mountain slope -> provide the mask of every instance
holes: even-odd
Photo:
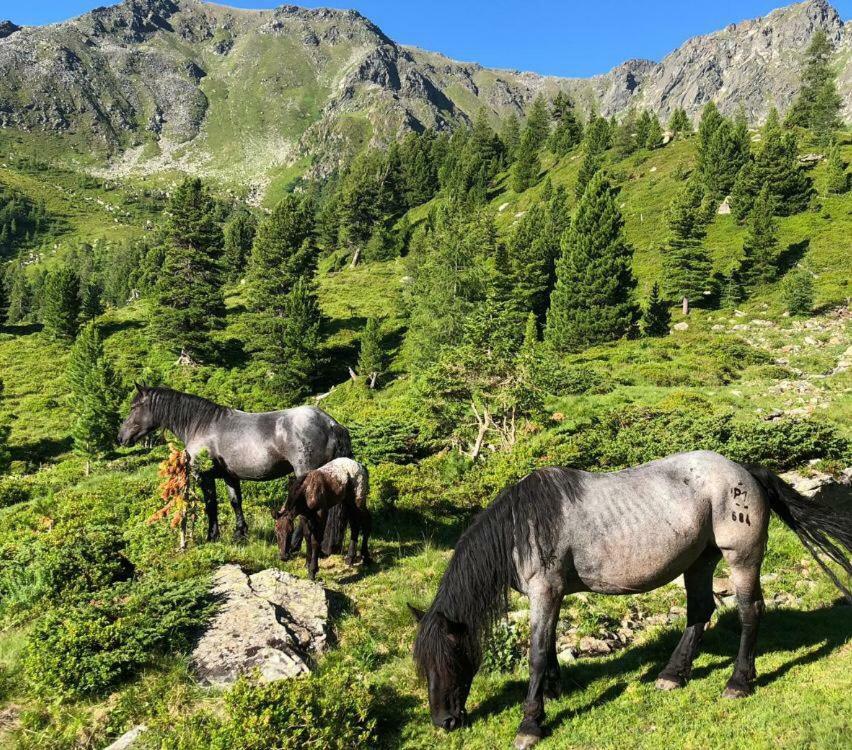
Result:
[[[444,128],[472,119],[482,107],[494,119],[512,112],[520,114],[539,92],[568,91],[584,111],[595,107],[605,115],[618,114],[635,103],[666,115],[680,105],[694,118],[706,102],[714,98],[724,112],[733,112],[742,102],[751,118],[760,120],[774,103],[785,109],[797,91],[800,56],[814,30],[822,27],[836,45],[846,117],[852,110],[852,64],[852,29],[825,0],[810,0],[690,41],[658,63],[635,59],[591,79],[569,79],[485,68],[394,43],[358,12],[285,6],[269,11],[242,10],[190,0],[126,0],[117,6],[96,9],[73,20],[49,26],[20,28],[10,22],[0,23],[0,127],[61,134],[87,152],[110,158],[113,171],[145,173],[170,168],[216,175],[233,182],[252,182],[288,166],[326,172],[367,141],[382,143],[409,129]]]

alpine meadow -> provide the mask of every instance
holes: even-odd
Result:
[[[591,78],[566,78],[484,67],[395,42],[358,11],[295,7],[248,11],[195,0],[127,0],[38,27],[0,20],[0,747],[24,750],[327,750],[421,748],[733,749],[849,747],[852,700],[852,24],[825,0],[809,0],[693,38],[658,61],[632,59]]]

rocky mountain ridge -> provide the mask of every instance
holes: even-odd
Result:
[[[495,120],[512,112],[521,115],[536,95],[567,91],[582,109],[617,115],[634,105],[651,108],[665,118],[680,105],[693,117],[713,98],[724,112],[734,112],[742,103],[751,119],[759,122],[773,104],[786,109],[798,90],[801,55],[815,29],[824,29],[835,46],[845,118],[852,118],[852,29],[825,0],[808,0],[688,41],[661,61],[630,60],[599,76],[571,79],[489,68],[394,43],[374,24],[358,12],[285,6],[265,11],[242,10],[191,0],[126,0],[118,5],[97,9],[69,21],[42,27],[20,27],[8,20],[0,25],[0,127],[60,134],[110,158],[113,169],[142,172],[174,167],[245,182],[294,165],[326,172],[365,142],[382,144],[410,129],[447,128],[471,120],[482,107]]]

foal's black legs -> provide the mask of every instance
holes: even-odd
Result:
[[[738,566],[731,564],[731,576],[734,584],[741,626],[741,640],[733,674],[728,682],[723,695],[732,698],[744,697],[752,693],[752,683],[756,676],[755,661],[756,641],[759,622],[764,611],[764,603],[759,578],[760,566],[759,562],[755,565]]]
[[[242,505],[241,488],[239,479],[228,477],[223,477],[228,491],[230,503],[235,515],[236,523],[236,527],[234,536],[236,540],[243,540],[247,538],[248,532],[248,527],[244,515]]]
[[[683,687],[690,678],[693,661],[698,651],[706,625],[709,621],[715,608],[713,596],[713,573],[722,554],[717,550],[712,549],[705,552],[684,574],[684,578],[687,597],[687,626],[681,639],[671,656],[669,661],[658,677],[656,687],[663,690],[669,690]]]
[[[353,565],[355,561],[357,548],[357,541],[360,528],[360,521],[357,509],[350,504],[346,504],[346,512],[348,516],[350,531],[350,541],[348,551],[344,561],[349,565]]]
[[[543,736],[545,684],[552,675],[552,657],[555,657],[555,634],[563,593],[554,586],[547,584],[537,584],[536,589],[529,592],[531,603],[531,626],[532,630],[529,661],[530,667],[530,680],[527,696],[523,706],[524,715],[516,736],[514,746],[519,750],[526,750],[536,744]]]

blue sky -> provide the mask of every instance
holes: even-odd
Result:
[[[521,69],[556,75],[583,76],[606,71],[626,59],[643,57],[658,60],[689,37],[721,28],[730,23],[765,14],[774,8],[784,4],[784,0],[652,0],[644,2],[625,0],[598,0],[578,2],[571,0],[526,0],[522,2],[502,0],[417,0],[330,0],[293,2],[308,7],[326,6],[355,8],[378,24],[394,40],[441,52],[456,59],[480,62],[488,66]],[[0,0],[0,19],[9,18],[19,24],[44,24],[70,18],[99,5],[107,4],[108,0]],[[275,7],[283,0],[231,0],[222,4],[248,8]],[[834,5],[846,21],[852,14],[852,0],[835,0]]]

